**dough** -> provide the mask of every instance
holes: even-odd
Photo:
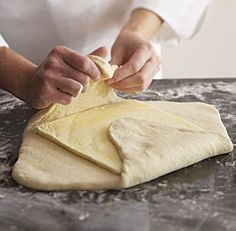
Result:
[[[200,128],[178,117],[165,112],[156,108],[134,100],[128,100],[120,102],[108,104],[79,113],[74,114],[54,121],[42,124],[36,127],[35,131],[39,134],[61,145],[72,152],[81,156],[117,174],[121,174],[121,168],[122,164],[116,149],[114,145],[109,138],[107,133],[107,129],[112,122],[120,118],[127,116],[135,118],[146,119],[150,121],[159,120],[157,121],[177,127],[186,128],[190,128],[194,130],[201,130]]]
[[[19,157],[13,169],[13,177],[19,183],[35,189],[48,190],[83,189],[112,189],[128,187],[150,180],[162,175],[187,166],[214,155],[226,153],[232,150],[232,144],[220,119],[219,114],[215,108],[209,105],[198,103],[141,102],[133,100],[125,100],[118,97],[111,88],[106,86],[105,81],[93,82],[88,92],[82,94],[74,99],[72,103],[67,106],[56,104],[47,109],[40,111],[31,118],[25,130],[22,144],[19,153]],[[98,65],[104,78],[110,78],[116,67],[110,65],[99,57],[91,56],[89,57]]]
[[[122,187],[129,187],[138,184],[144,180],[149,181],[157,177],[161,176],[170,172],[193,164],[201,160],[215,155],[215,153],[224,153],[229,151],[230,144],[228,139],[224,136],[215,132],[191,130],[184,128],[179,128],[160,123],[156,121],[149,121],[130,118],[121,118],[121,119],[114,121],[109,128],[109,135],[119,151],[123,163],[122,180]]]

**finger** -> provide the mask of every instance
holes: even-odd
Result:
[[[124,53],[122,48],[117,48],[116,50],[112,52],[112,56],[110,62],[108,62],[112,65],[123,65],[122,60],[123,62],[123,53]]]
[[[141,92],[142,91],[145,90],[151,82],[152,79],[158,71],[159,69],[159,64],[155,64],[157,63],[152,59],[151,59],[144,65],[140,72],[137,73],[120,81],[110,85],[110,86],[115,88],[118,89],[123,89],[123,90],[131,88],[139,88]]]
[[[62,73],[65,78],[69,78],[74,80],[82,84],[83,86],[83,92],[87,91],[90,85],[90,77],[87,75],[73,68],[68,65],[67,68],[62,71]]]
[[[60,46],[54,49],[58,49],[54,52],[58,54],[59,54],[65,63],[74,68],[82,72],[87,75],[91,78],[95,80],[99,79],[100,73],[100,72],[97,66],[86,56],[81,55],[78,53],[74,51],[69,48],[62,46]]]
[[[107,83],[108,85],[119,81],[128,77],[135,74],[136,73],[141,70],[145,63],[150,59],[152,53],[144,51],[143,49],[140,49],[134,53],[131,57],[127,63],[126,63],[121,67],[116,70],[113,76],[113,78],[108,80]]]
[[[64,92],[59,91],[61,90],[55,89],[52,100],[54,104],[55,103],[59,103],[65,105],[69,104],[72,100],[72,96]]]
[[[108,52],[107,48],[103,46],[101,47],[99,47],[99,48],[95,50],[91,53],[89,54],[99,56],[105,58],[107,56]]]
[[[83,88],[82,84],[72,79],[68,78],[67,78],[61,77],[63,78],[58,79],[55,81],[55,85],[61,92],[66,93],[74,97],[75,97],[82,92]]]

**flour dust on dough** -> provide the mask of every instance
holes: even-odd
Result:
[[[133,186],[190,165],[209,157],[232,151],[233,146],[222,123],[218,112],[213,106],[201,103],[146,102],[142,102],[134,100],[125,100],[117,96],[113,90],[105,84],[104,80],[110,78],[117,67],[112,66],[103,59],[96,56],[90,56],[102,73],[103,80],[92,83],[88,91],[73,99],[72,103],[68,105],[55,104],[37,113],[30,119],[24,132],[23,140],[19,153],[19,157],[13,169],[13,176],[16,181],[31,188],[46,190],[93,189],[115,189]]]

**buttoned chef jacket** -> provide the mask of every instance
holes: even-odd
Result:
[[[139,8],[148,9],[161,17],[164,21],[163,25],[159,33],[155,37],[154,42],[167,42],[171,43],[191,37],[200,25],[208,4],[208,0],[85,0],[12,0],[8,1],[4,0],[0,0],[0,46],[10,46],[11,48],[27,58],[38,64],[44,59],[49,51],[57,45],[65,45],[83,54],[87,54],[100,46],[106,45],[110,49],[115,39],[122,27],[127,21],[132,10]]]

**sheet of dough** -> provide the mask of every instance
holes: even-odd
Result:
[[[65,148],[53,142],[38,135],[33,131],[36,127],[40,127],[44,124],[53,123],[70,116],[76,118],[80,113],[83,114],[87,110],[95,110],[95,107],[121,102],[127,102],[116,96],[112,89],[106,86],[103,81],[93,83],[88,92],[81,95],[73,100],[72,104],[65,106],[56,104],[49,108],[39,112],[31,118],[25,130],[22,144],[19,153],[19,157],[13,169],[13,177],[18,182],[29,187],[44,190],[86,189],[104,189],[128,187],[138,183],[144,182],[167,172],[159,173],[154,176],[150,172],[137,177],[134,170],[125,172],[129,167],[130,162],[127,162],[123,151],[124,147],[118,142],[121,142],[111,130],[113,125],[115,126],[117,121],[109,120],[112,124],[109,131],[111,136],[114,135],[113,141],[117,146],[121,159],[119,171],[122,174],[115,174],[111,171],[109,163],[107,170],[101,162],[93,160],[94,162],[89,161],[74,154]],[[222,149],[216,149],[212,155],[223,154],[221,151],[228,152],[232,150],[232,144],[229,139],[225,129],[220,120],[219,113],[211,106],[205,104],[193,103],[185,104],[162,102],[154,102],[146,104],[157,106],[157,110],[168,115],[172,118],[178,119],[188,125],[193,126],[191,130],[197,132],[195,127],[199,127],[205,131],[207,135],[214,131],[221,136],[225,136],[221,139],[226,141]],[[95,61],[100,68],[105,78],[111,76],[114,68],[97,57]],[[194,148],[198,151],[199,158],[192,161],[186,163],[189,164],[199,161],[210,156],[207,151],[200,153],[199,144]],[[168,172],[187,166],[183,160],[179,165],[173,166],[169,165]],[[135,168],[139,165],[134,158],[131,167]],[[159,159],[160,163],[156,163],[157,166],[164,165],[165,159]],[[198,113],[192,113],[193,111],[200,112],[206,115],[198,117]],[[180,154],[182,160],[185,158],[186,152]],[[70,140],[65,146],[71,146]],[[143,136],[147,135],[144,130]],[[166,156],[169,156],[167,149]],[[119,134],[123,134],[121,129]],[[210,142],[208,148],[212,146]],[[191,146],[191,140],[188,145]],[[94,164],[99,162],[100,165]],[[164,125],[169,128],[171,126]],[[146,163],[144,159],[142,163]],[[204,150],[207,149],[204,145]]]
[[[109,128],[109,135],[119,151],[123,163],[122,180],[122,187],[129,187],[137,184],[141,182],[149,181],[155,178],[184,167],[191,165],[204,159],[213,156],[217,153],[226,153],[231,149],[231,145],[227,137],[219,133],[207,131],[200,131],[183,128],[174,127],[154,121],[150,121],[131,118],[121,118],[121,119],[114,121]]]
[[[120,174],[122,170],[122,164],[116,149],[114,145],[109,138],[107,133],[107,129],[112,122],[120,118],[128,116],[134,118],[145,119],[150,121],[154,121],[158,120],[159,122],[177,127],[186,128],[190,128],[194,130],[201,130],[200,128],[178,117],[156,108],[134,100],[126,100],[121,102],[112,103],[98,107],[79,113],[74,114],[66,117],[39,125],[34,129],[37,133],[61,145],[72,152],[93,162],[117,174]]]

